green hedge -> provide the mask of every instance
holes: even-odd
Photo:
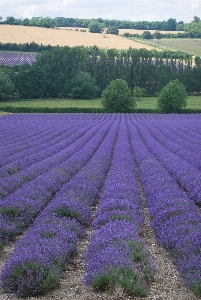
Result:
[[[36,108],[24,107],[18,107],[6,106],[0,108],[1,111],[13,113],[106,113],[106,111],[102,108],[82,108],[76,107],[58,108],[53,108],[45,107],[39,108],[41,107]],[[161,113],[159,110],[155,109],[136,108],[136,109],[132,111],[128,111],[128,113]],[[190,114],[201,113],[201,109],[184,109],[179,113],[184,114]]]
[[[36,108],[26,107],[18,107],[6,106],[0,108],[1,111],[15,113],[102,113],[105,111],[101,108],[82,108],[76,107],[58,108],[40,107]]]

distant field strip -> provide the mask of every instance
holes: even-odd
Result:
[[[142,39],[141,40],[144,44],[158,47],[158,49],[162,48],[166,48],[175,51],[179,51],[186,52],[192,55],[199,56],[201,56],[201,39],[196,38],[192,39],[188,38],[188,39],[177,38],[173,39],[174,38],[168,39],[164,38],[159,40],[153,39],[150,40],[146,39],[147,40]],[[136,41],[140,40],[140,39],[134,38],[132,39]]]
[[[0,52],[0,64],[11,66],[27,64],[31,65],[36,59],[37,54],[33,53],[27,53],[5,52],[1,51],[3,52]]]

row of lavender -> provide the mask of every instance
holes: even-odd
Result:
[[[35,219],[38,213],[42,211],[25,236],[19,243],[10,259],[6,263],[1,276],[4,290],[13,291],[22,296],[43,293],[57,285],[61,268],[75,248],[77,239],[84,235],[84,227],[89,225],[92,206],[96,203],[99,193],[102,187],[100,203],[93,225],[95,231],[85,257],[87,274],[85,284],[90,284],[96,289],[108,289],[120,283],[126,291],[145,296],[147,284],[152,274],[149,256],[139,235],[142,220],[140,208],[140,194],[138,189],[136,168],[138,168],[141,182],[146,196],[153,227],[160,242],[172,255],[186,283],[197,293],[201,295],[201,241],[201,214],[195,203],[200,203],[200,188],[199,147],[201,139],[201,123],[198,115],[86,115],[67,116],[36,116],[40,119],[46,118],[46,130],[52,122],[56,128],[60,118],[68,121],[67,132],[71,126],[77,126],[72,134],[61,132],[61,136],[70,139],[81,130],[80,135],[71,145],[66,144],[66,149],[74,151],[67,159],[17,189],[5,198],[1,199],[1,220],[3,228],[1,235],[4,241],[19,233]],[[14,133],[16,126],[8,125],[6,121],[19,116],[4,117],[4,126]],[[14,141],[17,151],[16,153],[27,150]],[[31,136],[33,128],[37,128],[36,124],[28,128]],[[25,118],[21,114],[18,126]],[[5,136],[5,146],[7,138],[11,146],[12,140]],[[34,149],[32,137],[30,142]],[[112,155],[112,150],[115,143],[116,145]],[[78,129],[82,123],[84,128]],[[19,136],[23,136],[19,129]]]

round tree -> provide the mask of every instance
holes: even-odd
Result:
[[[108,34],[113,34],[118,35],[119,33],[119,31],[117,27],[115,26],[109,26],[106,32]]]
[[[151,32],[149,31],[144,31],[141,36],[143,39],[152,39],[153,38]]]
[[[109,112],[127,112],[131,110],[136,106],[135,101],[132,95],[132,93],[128,86],[126,81],[121,79],[117,79],[112,81],[111,82],[103,92],[102,91],[101,102],[102,104],[104,109]]]
[[[171,81],[163,88],[159,94],[157,102],[157,106],[158,108],[161,112],[170,113],[179,112],[184,108],[186,107],[187,103],[187,95],[184,87],[182,83],[177,79],[172,81]]]
[[[91,21],[88,26],[89,30],[89,32],[94,33],[100,33],[102,32],[104,28],[104,24],[99,22],[93,21]]]

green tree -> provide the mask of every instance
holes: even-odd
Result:
[[[175,31],[176,29],[176,23],[177,25],[176,19],[170,18],[171,19],[167,20],[166,25],[166,30]]]
[[[184,29],[184,22],[183,21],[179,21],[178,23],[177,21],[176,30],[179,31],[183,31]]]
[[[163,88],[159,94],[157,102],[157,106],[158,108],[161,112],[170,113],[180,112],[182,109],[186,107],[187,103],[187,95],[183,84],[177,79],[172,81],[171,81]]]
[[[102,93],[101,100],[102,105],[105,110],[109,112],[127,112],[131,110],[136,106],[135,101],[132,95],[132,93],[126,81],[122,79],[115,79],[117,80],[112,80],[110,84],[107,87]]]
[[[92,33],[101,33],[103,31],[104,25],[104,24],[99,22],[91,21],[89,24],[89,31]]]
[[[193,17],[193,22],[197,22],[196,23],[200,22],[200,17],[196,16]]]
[[[108,34],[113,34],[118,35],[119,33],[119,31],[117,27],[115,26],[109,26],[106,32]]]
[[[133,96],[138,99],[138,102],[142,96],[143,98],[144,93],[143,89],[142,89],[139,87],[134,87],[133,92]]]
[[[94,98],[97,94],[99,89],[98,88],[95,84],[95,79],[91,77],[91,76],[88,72],[79,71],[76,76],[71,80],[70,84],[71,90],[70,95],[72,98],[79,99],[90,99]]]
[[[161,31],[156,31],[153,35],[154,38],[157,39],[161,39],[162,37],[164,35],[159,32]]]
[[[41,18],[40,23],[39,21],[39,26],[42,27],[49,28],[53,28],[54,27],[54,23],[52,19],[49,17],[45,17],[47,18]]]
[[[144,31],[141,36],[143,39],[152,39],[153,37],[150,31]]]
[[[14,17],[10,16],[8,16],[5,21],[4,23],[7,24],[14,25],[16,23],[16,19]]]
[[[17,96],[15,85],[12,81],[9,75],[4,72],[1,69],[0,74],[0,101],[5,102],[16,98]]]
[[[201,58],[199,56],[195,56],[195,66],[200,68],[201,66]]]
[[[29,19],[28,18],[24,18],[26,19],[22,20],[22,25],[27,26],[29,26]]]
[[[20,69],[18,73],[15,78],[15,84],[20,94],[21,98],[26,99],[35,98],[39,98],[45,96],[47,96],[46,91],[47,88],[45,82],[45,78],[46,78],[43,72],[42,68],[40,69],[35,66],[25,69]]]

